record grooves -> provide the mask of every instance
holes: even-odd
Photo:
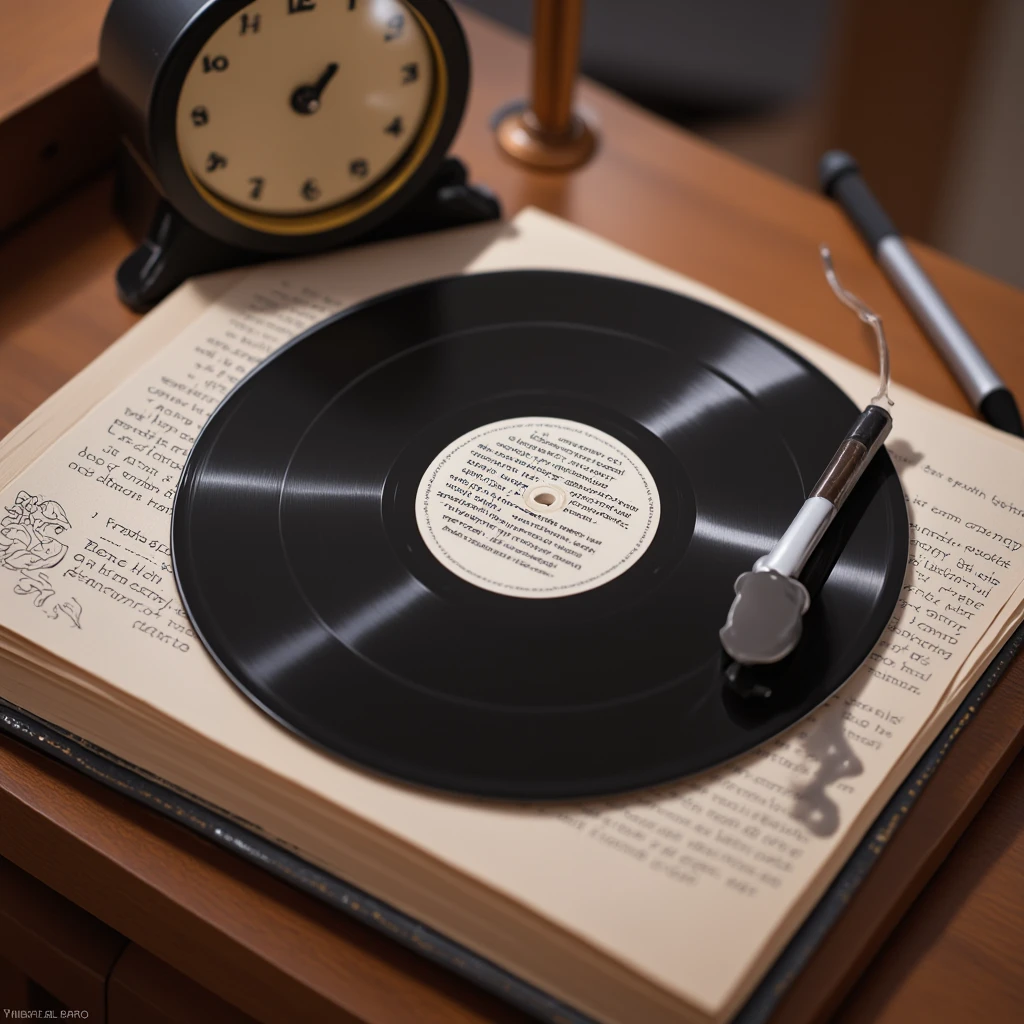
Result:
[[[285,347],[239,385],[211,418],[192,451],[179,488],[171,527],[175,571],[186,607],[210,653],[247,696],[296,733],[367,768],[416,784],[478,795],[518,799],[566,798],[622,791],[662,782],[723,762],[766,740],[810,712],[850,677],[881,634],[899,595],[907,559],[907,519],[902,489],[888,455],[875,459],[802,577],[815,595],[798,649],[780,664],[753,671],[773,696],[745,701],[729,686],[718,638],[736,578],[777,541],[857,412],[851,400],[809,363],[747,324],[687,297],[631,282],[563,272],[521,271],[440,279],[383,296],[335,316]],[[510,508],[479,482],[507,488],[515,503],[551,443],[577,468],[558,485],[532,484],[549,507],[516,505],[509,536]],[[595,543],[590,554],[577,554],[569,524]],[[424,511],[435,497],[436,527],[423,528]],[[431,498],[428,480],[448,486]]]

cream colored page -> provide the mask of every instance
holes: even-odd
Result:
[[[235,270],[188,281],[159,306],[159,312],[144,318],[35,410],[0,441],[0,488],[4,487],[66,429],[163,346],[169,338],[188,326],[246,272]]]
[[[529,211],[509,226],[465,231],[253,271],[57,442],[2,495],[29,532],[2,556],[1,624],[69,659],[251,763],[264,765],[505,892],[674,991],[711,1010],[723,1005],[817,871],[848,833],[859,811],[942,699],[967,654],[1022,578],[1019,551],[1024,455],[910,394],[899,392],[892,448],[910,501],[915,547],[902,606],[865,668],[824,709],[744,761],[652,795],[557,810],[516,811],[409,792],[323,756],[277,727],[231,687],[195,642],[175,591],[168,564],[169,513],[178,473],[197,431],[229,386],[287,338],[336,309],[406,282],[447,273],[534,266],[603,272],[659,284],[744,312],[702,287],[544,215]],[[862,403],[873,391],[870,375],[768,322],[771,331],[821,362]],[[216,779],[201,796],[217,802]]]

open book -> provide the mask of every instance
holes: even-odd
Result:
[[[482,226],[206,278],[185,285],[10,434],[0,447],[0,697],[195,797],[466,946],[600,1022],[722,1021],[734,1014],[835,875],[876,815],[1023,616],[1024,610],[1024,443],[896,387],[891,453],[906,493],[911,529],[910,563],[900,604],[867,662],[826,704],[783,736],[723,768],[639,795],[572,805],[508,806],[425,793],[367,774],[302,742],[258,710],[225,679],[197,641],[177,595],[169,561],[170,512],[180,471],[198,431],[231,386],[289,338],[330,314],[378,293],[431,277],[512,268],[572,269],[628,278],[687,294],[748,320],[818,365],[861,407],[874,391],[874,376],[707,288],[534,210],[507,224]]]

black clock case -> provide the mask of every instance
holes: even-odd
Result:
[[[430,24],[445,56],[448,76],[448,98],[440,127],[430,150],[402,188],[359,220],[313,235],[279,235],[254,230],[225,216],[208,204],[193,186],[178,154],[175,124],[177,97],[188,69],[214,30],[248,4],[248,0],[112,0],[101,31],[98,68],[124,135],[115,193],[117,209],[131,228],[144,217],[147,225],[140,246],[123,262],[116,276],[121,299],[135,311],[145,312],[189,276],[284,256],[314,253],[352,244],[499,218],[501,205],[486,187],[468,185],[464,165],[446,154],[464,113],[470,78],[468,47],[460,24],[448,0],[403,0]]]

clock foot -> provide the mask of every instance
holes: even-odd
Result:
[[[121,263],[116,273],[116,285],[119,298],[133,311],[143,313],[148,311],[188,278],[253,263],[268,257],[224,244],[193,226],[165,201],[161,199],[150,228],[141,244]]]
[[[280,253],[267,253],[230,246],[195,227],[164,199],[158,199],[142,243],[121,263],[116,275],[117,295],[130,309],[144,314],[188,278],[266,260],[283,258]],[[457,158],[447,157],[424,190],[384,224],[358,237],[352,244],[378,241],[489,221],[501,217],[500,201],[485,186],[468,184],[466,167]],[[130,228],[137,221],[147,199],[152,210],[155,196],[139,197],[137,184],[119,168],[117,209]]]
[[[454,157],[447,157],[426,188],[390,221],[360,238],[360,242],[388,239],[495,220],[501,217],[500,201],[486,186],[469,184],[467,170],[462,161]]]

